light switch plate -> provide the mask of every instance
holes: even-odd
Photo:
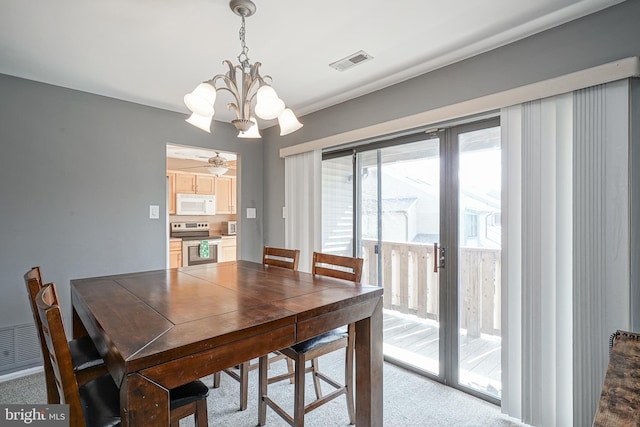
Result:
[[[255,219],[256,217],[256,208],[247,208],[247,213],[246,211],[247,219]]]
[[[149,208],[149,218],[152,219],[159,219],[159,206],[157,205],[150,205]]]

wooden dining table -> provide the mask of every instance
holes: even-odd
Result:
[[[120,389],[122,426],[169,426],[169,394],[168,390],[245,361],[308,339],[335,328],[355,322],[356,374],[356,420],[359,427],[382,426],[382,293],[382,288],[243,261],[71,280],[74,338],[89,333],[105,361],[109,372]]]

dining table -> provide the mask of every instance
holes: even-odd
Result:
[[[379,287],[246,261],[234,261],[179,268],[139,272],[71,280],[74,338],[87,334],[92,338],[120,392],[122,426],[169,426],[169,390],[176,387],[274,351],[290,346],[344,325],[355,323],[355,379],[356,423],[359,427],[382,426],[383,397],[382,392],[382,325],[383,289]]]

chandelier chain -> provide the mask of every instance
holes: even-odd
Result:
[[[245,24],[245,17],[241,15],[242,23],[239,32],[239,37],[241,44],[242,50],[238,57],[238,59],[243,69],[247,69],[250,67],[250,63],[248,55],[249,48],[246,46],[245,37],[246,33]]]

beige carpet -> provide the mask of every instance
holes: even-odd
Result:
[[[513,427],[522,425],[501,415],[500,409],[496,406],[422,377],[385,362],[384,367],[384,425],[401,427],[422,426],[426,427],[489,426]],[[239,412],[239,384],[223,373],[221,388],[211,389],[208,401],[209,427],[253,427],[257,425],[257,371],[251,371],[250,376],[249,405],[247,410]],[[40,373],[0,383],[0,403],[46,403],[46,395],[44,385],[44,375]],[[313,427],[348,426],[348,418],[344,397],[340,397],[305,416],[305,426]],[[293,386],[285,382],[269,385],[269,392],[276,401],[288,410],[292,408],[293,396]],[[343,379],[343,355],[327,355],[321,361],[321,367],[339,379]],[[286,426],[288,425],[268,408],[267,426]],[[280,362],[271,369],[276,373],[284,368],[284,362]],[[313,388],[308,380],[307,396],[313,399]],[[191,419],[182,420],[181,426],[194,426]],[[206,377],[202,380],[208,385],[212,386],[212,377]]]

